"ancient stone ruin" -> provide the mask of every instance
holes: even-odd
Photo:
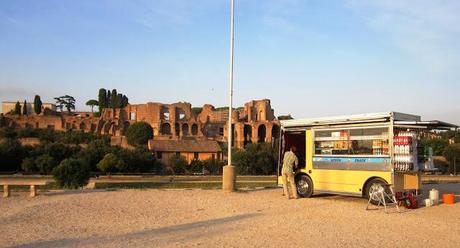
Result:
[[[103,110],[100,117],[96,117],[92,112],[78,112],[69,114],[64,112],[48,111],[39,115],[16,116],[9,114],[3,114],[2,118],[9,126],[21,128],[29,127],[54,129],[60,131],[64,131],[69,129],[111,135],[115,144],[123,144],[123,137],[128,127],[135,122],[143,121],[149,123],[154,131],[154,140],[197,140],[212,140],[224,143],[227,139],[228,115],[228,108],[221,108],[217,109],[208,103],[201,108],[192,108],[190,103],[183,102],[168,104],[150,102],[145,104],[130,104],[124,108],[118,109],[112,109],[108,108]],[[254,100],[247,103],[243,107],[234,109],[232,113],[233,139],[233,147],[242,148],[249,143],[272,142],[279,136],[280,129],[278,120],[274,117],[274,112],[268,99]]]

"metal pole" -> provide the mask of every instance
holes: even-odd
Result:
[[[230,54],[229,77],[229,105],[228,112],[229,110],[228,121],[228,162],[227,166],[224,166],[223,171],[223,191],[234,191],[235,189],[236,180],[235,169],[232,165],[232,141],[233,137],[232,121],[233,99],[233,86],[234,64],[234,13],[235,5],[234,0],[231,0],[231,21],[230,26],[231,24],[230,31]]]
[[[228,164],[232,166],[232,157],[231,148],[233,136],[232,123],[232,116],[233,96],[233,92],[234,60],[234,0],[231,0],[231,18],[230,39],[230,57],[229,78],[229,114],[228,119],[229,117],[228,126]]]

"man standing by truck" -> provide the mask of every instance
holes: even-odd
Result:
[[[283,195],[287,196],[288,199],[291,199],[291,192],[295,200],[296,198],[297,200],[298,196],[294,177],[296,167],[298,166],[298,159],[296,155],[295,154],[296,148],[295,146],[291,146],[289,151],[285,152],[283,160],[282,172],[283,184]]]

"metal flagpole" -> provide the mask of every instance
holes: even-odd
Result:
[[[233,101],[233,87],[234,65],[234,14],[235,4],[234,0],[231,0],[231,6],[230,39],[230,54],[229,77],[229,104],[228,127],[228,163],[223,169],[223,191],[235,191],[235,184],[236,178],[235,169],[232,165],[232,146],[233,132],[232,123]]]

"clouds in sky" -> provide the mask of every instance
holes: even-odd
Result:
[[[430,70],[437,72],[444,72],[450,70],[455,70],[460,64],[460,24],[460,1],[456,0],[446,0],[442,1],[422,0],[415,1],[405,0],[376,0],[372,1],[364,0],[348,0],[348,6],[354,10],[365,19],[368,26],[401,49],[422,62],[428,66]]]
[[[203,12],[208,10],[222,2],[223,1],[211,0],[197,0],[193,1],[183,0],[157,0],[153,1],[149,0],[142,0],[120,1],[106,0],[106,5],[117,10],[125,13],[133,22],[150,29],[155,30],[166,27],[172,27],[183,26],[189,24]]]

